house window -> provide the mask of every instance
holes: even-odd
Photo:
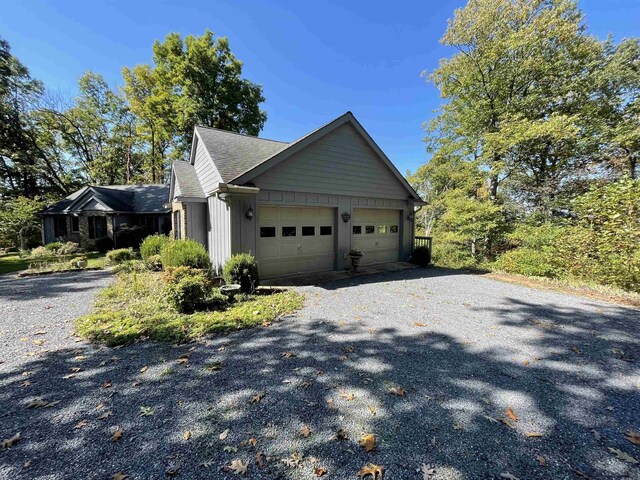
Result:
[[[332,227],[330,226],[321,226],[320,229],[320,235],[323,236],[331,235],[332,233]]]
[[[173,216],[173,217],[174,238],[179,239],[182,237],[181,232],[181,214],[180,210],[175,210]]]
[[[260,227],[260,237],[263,238],[272,238],[276,237],[276,227]]]
[[[66,217],[55,217],[54,220],[54,234],[56,238],[63,237],[67,236],[67,224]]]
[[[391,225],[390,228],[390,233],[398,233],[398,225]]]
[[[354,235],[358,235],[362,233],[362,226],[353,226],[352,228],[352,232]]]
[[[79,218],[77,217],[71,217],[71,231],[74,233],[78,233],[79,231]]]
[[[315,226],[303,226],[301,230],[302,236],[314,236],[315,234]]]
[[[294,226],[284,226],[286,227],[282,227],[282,237],[295,237],[297,234],[297,228]]]
[[[387,226],[385,225],[379,225],[378,228],[378,233],[381,234],[386,234],[387,232]]]
[[[89,236],[90,239],[94,239],[101,238],[107,236],[107,218],[103,216],[88,216]]]
[[[365,228],[365,234],[374,234],[375,232],[375,226],[373,225],[366,225]]]

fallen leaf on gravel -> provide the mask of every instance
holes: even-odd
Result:
[[[230,432],[230,429],[226,429],[221,433],[219,435],[219,439],[221,440],[225,440]]]
[[[530,362],[528,361],[530,360],[525,360],[524,362],[523,360],[523,365],[526,366],[528,366]]]
[[[148,370],[148,366],[146,366],[142,367],[139,371],[141,373],[143,373],[147,371]]]
[[[23,469],[27,469],[31,466],[32,462],[31,458],[30,460],[29,460],[23,464]]]
[[[257,464],[259,468],[263,468],[266,464],[266,458],[263,452],[259,451],[256,454],[255,459],[256,457],[256,464]]]
[[[294,352],[288,351],[281,353],[280,357],[284,359],[287,359],[292,358],[296,356]]]
[[[112,382],[110,381],[105,381],[102,385],[102,387],[106,389],[106,388],[110,388],[112,386]]]
[[[326,402],[328,408],[333,409],[337,409],[337,408],[333,399],[328,399]]]
[[[248,464],[244,462],[242,462],[242,460],[237,459],[232,461],[229,467],[235,474],[240,475],[247,473],[247,470]]]
[[[174,464],[170,464],[166,467],[165,472],[165,474],[168,476],[174,476],[178,473],[179,467]]]
[[[582,355],[582,351],[579,348],[575,346],[570,349],[575,352],[575,353],[580,355],[581,353]]]
[[[74,373],[69,373],[71,374],[67,374],[62,377],[64,379],[71,379],[76,377],[76,374]]]
[[[346,361],[348,360],[348,356],[346,355],[342,355],[337,358],[341,361]]]
[[[40,330],[35,332],[34,331],[33,335],[42,335],[47,334],[47,331],[43,330]]]
[[[363,434],[360,440],[359,441],[359,445],[364,448],[366,452],[371,452],[375,447],[375,436],[372,434]]]
[[[140,416],[153,416],[155,412],[154,411],[153,407],[147,406],[141,406],[140,409]]]
[[[334,435],[330,437],[330,440],[345,440],[349,437],[348,436],[347,432],[343,429],[341,428],[337,430],[337,431]]]
[[[505,412],[505,416],[510,419],[514,421],[518,421],[518,417],[513,410],[509,407],[507,407]]]
[[[603,438],[602,437],[600,433],[597,430],[593,429],[592,428],[591,432],[596,440],[599,441]]]
[[[312,432],[312,430],[306,425],[305,425],[301,428],[300,433],[301,435],[306,438],[310,436]]]
[[[257,445],[257,439],[254,437],[253,437],[246,440],[241,441],[239,445],[242,446],[250,445],[254,447]]]
[[[263,398],[265,397],[265,393],[260,393],[251,397],[250,402],[251,403],[255,404],[260,403]]]
[[[293,452],[290,457],[282,458],[281,461],[283,463],[288,467],[291,468],[296,468],[300,466],[300,465],[304,460],[304,459],[303,455],[298,452]]]
[[[508,419],[505,419],[501,418],[496,420],[500,421],[499,422],[511,429],[514,429],[514,426],[510,423]]]
[[[44,344],[46,342],[43,340],[33,340],[33,343],[38,346],[40,346]]]
[[[370,476],[372,480],[378,480],[383,478],[383,467],[370,463],[366,466],[362,467],[359,471],[357,475],[359,478],[363,479],[368,476]]]
[[[372,415],[370,416],[375,416],[377,412],[376,407],[374,406],[368,406],[369,412]]]
[[[111,442],[115,442],[119,441],[122,437],[124,432],[122,428],[118,426],[114,433],[111,437]]]
[[[419,327],[426,327],[427,325],[423,323],[418,322],[414,322],[414,326]]]
[[[32,382],[28,380],[24,380],[20,385],[22,387],[27,387],[32,385]]]
[[[632,430],[628,430],[630,431],[627,431],[624,437],[627,440],[635,445],[640,445],[640,434],[637,432]]]
[[[524,434],[528,437],[533,438],[538,438],[543,436],[543,434],[539,432],[536,432],[532,431],[531,432],[527,432]]]
[[[327,469],[323,467],[315,467],[313,471],[314,475],[320,477],[326,474],[327,473]]]
[[[50,408],[55,406],[60,403],[60,401],[56,401],[48,402],[44,400],[34,400],[27,405],[27,408]]]
[[[82,368],[78,367],[74,367],[70,368],[70,370],[72,373],[78,373],[82,371]]]
[[[184,438],[187,442],[191,437],[191,433],[190,431],[186,431],[184,434]]]
[[[421,470],[420,470],[423,476],[423,480],[428,480],[431,476],[435,475],[436,471],[431,464],[424,464],[424,462],[421,466]]]
[[[351,401],[355,399],[356,397],[354,393],[350,392],[341,391],[340,394],[340,396],[348,401]]]
[[[588,475],[580,470],[576,469],[573,470],[574,473],[578,478],[589,479]]]
[[[499,478],[503,478],[509,480],[520,480],[509,472],[505,472],[507,473],[502,473]]]
[[[352,346],[345,346],[344,348],[343,346],[343,351],[347,353],[353,353],[355,350],[356,349]]]
[[[405,396],[407,392],[405,389],[398,387],[393,387],[389,389],[389,393],[390,393],[394,395],[403,397]]]
[[[208,363],[205,368],[209,371],[217,371],[221,369],[224,363],[217,361],[216,362]]]
[[[229,453],[237,453],[238,449],[237,447],[227,445],[223,447],[223,451]]]
[[[119,472],[118,472],[112,476],[112,480],[125,480],[129,478],[129,476],[123,472],[121,471]]]
[[[537,457],[536,455],[536,460],[537,460],[540,466],[546,466],[546,460],[544,456],[538,455]]]
[[[72,428],[75,429],[81,429],[89,424],[88,423],[86,420],[81,420]]]
[[[313,464],[314,463],[319,463],[320,460],[317,458],[312,456],[304,458],[306,461]]]
[[[638,460],[637,460],[621,450],[609,447],[608,450],[619,459],[626,462],[634,464],[639,464]]]
[[[99,420],[103,420],[108,418],[114,414],[110,411],[107,411],[101,414],[101,415],[97,417]]]
[[[187,353],[182,355],[177,359],[177,362],[184,365],[188,364],[191,353]]]
[[[9,448],[11,447],[21,439],[21,435],[19,431],[18,433],[7,439],[3,440],[1,445],[3,449],[5,448]]]

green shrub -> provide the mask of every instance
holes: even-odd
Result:
[[[109,264],[114,265],[120,264],[134,259],[135,255],[131,248],[123,248],[119,249],[113,250],[107,252],[106,257]]]
[[[498,269],[503,270],[509,273],[515,273],[529,276],[552,277],[558,276],[558,268],[554,265],[552,257],[542,249],[535,249],[528,247],[521,247],[507,252],[498,258],[494,265]]]
[[[113,248],[113,241],[111,238],[104,236],[106,237],[101,237],[95,240],[95,249],[100,252],[103,253]]]
[[[226,305],[226,301],[220,293],[213,290],[207,278],[201,274],[184,276],[174,283],[170,284],[167,290],[170,303],[181,313],[189,313],[209,309],[221,309]]]
[[[171,241],[169,237],[161,234],[154,234],[146,237],[142,242],[140,246],[140,253],[144,261],[146,261],[152,256],[156,255],[160,255],[162,247],[166,244]]]
[[[50,257],[52,256],[52,252],[50,250],[43,246],[39,246],[31,250],[30,257],[36,259],[40,259]]]
[[[253,292],[259,285],[259,278],[258,267],[254,257],[249,254],[244,253],[234,255],[228,260],[223,269],[223,278],[227,284],[239,284],[241,288],[241,292],[248,294]]]
[[[93,239],[83,238],[80,243],[81,249],[85,251],[86,252],[94,252],[97,250],[96,245],[96,241]]]
[[[57,252],[63,244],[61,243],[63,242],[52,242],[45,245],[44,248],[51,252]]]
[[[152,255],[147,257],[147,258],[144,262],[146,268],[152,271],[161,271],[162,269],[162,260],[160,254],[155,254],[157,255]]]
[[[135,272],[142,272],[146,270],[144,263],[142,261],[135,259],[129,259],[131,260],[126,260],[114,266],[114,270],[119,273],[122,272],[128,273]]]
[[[432,260],[435,265],[442,267],[458,269],[463,268],[472,268],[477,265],[477,261],[472,255],[469,249],[452,243],[443,243],[435,240],[432,247]]]
[[[206,271],[199,269],[195,269],[191,267],[185,266],[180,266],[176,267],[167,267],[164,272],[162,276],[163,280],[168,283],[175,283],[179,282],[183,278],[189,276],[204,275]]]
[[[82,251],[79,244],[74,242],[68,241],[68,242],[61,244],[57,251],[59,255],[71,255],[79,253]]]
[[[168,242],[161,247],[161,256],[163,268],[170,267],[186,266],[199,269],[211,269],[211,263],[207,252],[204,246],[195,240],[189,239],[182,239]]]
[[[420,246],[415,248],[413,253],[411,257],[411,262],[418,265],[424,267],[428,266],[431,261],[431,254],[430,249],[426,246]]]
[[[121,225],[115,233],[116,241],[117,246],[121,248],[130,248],[139,249],[143,239],[152,233],[151,229],[145,226],[141,226],[135,225],[131,226],[127,225]]]

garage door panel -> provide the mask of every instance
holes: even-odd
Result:
[[[399,261],[399,230],[400,210],[374,209],[354,209],[352,217],[352,247],[366,253],[361,261],[363,265],[378,263]]]
[[[317,207],[262,207],[258,208],[258,222],[257,257],[262,277],[287,275],[308,272],[332,270],[334,265],[334,224],[335,210],[331,208]],[[260,235],[263,230],[266,235],[275,232],[275,238],[266,238]]]

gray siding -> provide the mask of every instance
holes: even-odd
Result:
[[[394,199],[407,199],[407,191],[395,175],[365,142],[351,125],[345,124],[326,135],[299,152],[255,178],[253,182],[261,189],[280,190],[284,191],[371,197]]]
[[[198,202],[185,202],[187,219],[186,217],[186,223],[187,229],[186,236],[201,243],[206,247],[207,245],[207,221],[206,204]]]
[[[208,248],[210,256],[214,269],[219,271],[224,265],[231,255],[231,224],[230,207],[216,196],[212,196],[208,198],[208,217],[209,221],[208,226]]]
[[[209,155],[203,142],[199,138],[194,156],[194,165],[199,180],[205,195],[209,194],[222,180],[213,163]]]

